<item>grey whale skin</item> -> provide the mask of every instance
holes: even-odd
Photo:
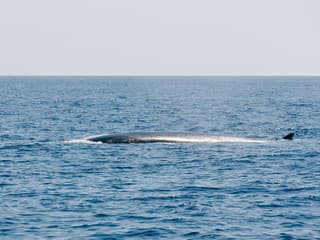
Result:
[[[98,142],[112,144],[118,144],[141,143],[205,143],[238,142],[254,142],[259,143],[268,142],[272,140],[255,139],[225,136],[218,136],[207,134],[185,133],[125,133],[123,134],[119,134],[103,135],[91,137],[87,138],[86,140],[94,142]],[[281,139],[293,140],[294,133],[290,133],[285,136]],[[279,140],[278,138],[273,140]]]

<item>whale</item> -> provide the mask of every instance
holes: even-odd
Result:
[[[247,138],[228,136],[220,136],[208,134],[194,133],[168,133],[146,132],[141,133],[128,133],[100,135],[96,136],[89,137],[85,139],[87,141],[100,143],[115,144],[121,144],[144,143],[224,143],[228,142],[241,143],[264,143],[276,140],[284,139],[285,140],[293,140],[295,133],[290,133],[281,138],[276,138],[272,140]]]

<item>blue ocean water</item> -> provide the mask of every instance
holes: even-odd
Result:
[[[320,77],[0,77],[0,239],[235,239],[320,239]],[[266,143],[171,144],[102,144],[68,143],[64,141],[105,133],[144,132],[188,132],[267,139],[273,139],[294,131],[296,135],[295,141],[274,141]]]

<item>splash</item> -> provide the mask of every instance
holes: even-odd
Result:
[[[85,139],[75,139],[63,141],[64,144],[102,144],[102,142],[94,142],[84,138]]]

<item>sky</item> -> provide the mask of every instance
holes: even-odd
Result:
[[[193,75],[320,75],[320,0],[27,0],[0,0],[0,75]]]

